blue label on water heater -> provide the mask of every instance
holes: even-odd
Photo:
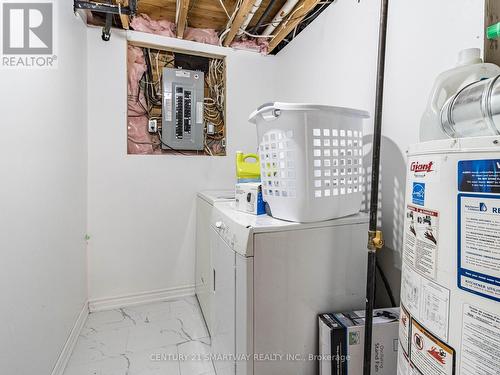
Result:
[[[500,301],[500,265],[498,261],[500,257],[500,195],[460,193],[458,197],[458,226],[457,281],[459,289],[496,301]]]
[[[500,159],[488,159],[486,160],[464,160],[458,162],[458,204],[457,208],[458,216],[458,238],[457,281],[459,289],[496,301],[500,301],[500,265],[498,261],[500,257]]]
[[[424,206],[425,204],[425,183],[418,182],[414,182],[413,185],[412,196],[412,200],[413,204],[418,204],[416,205]]]
[[[466,160],[458,162],[458,190],[462,192],[477,193],[487,193],[500,194],[500,159],[490,159],[488,160]]]

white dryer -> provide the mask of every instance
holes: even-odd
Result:
[[[197,296],[207,324],[207,328],[210,334],[212,330],[211,323],[211,303],[213,291],[212,288],[213,283],[212,276],[213,270],[211,265],[210,244],[210,223],[214,202],[234,201],[235,193],[234,189],[232,190],[208,190],[197,193],[196,212],[196,242],[195,246],[196,250],[195,271],[195,292]]]
[[[330,221],[304,224],[281,221],[264,215],[256,216],[236,211],[232,202],[216,202],[212,212],[210,240],[213,275],[212,312],[210,317],[212,328],[212,351],[217,374],[258,375],[317,375],[318,363],[312,356],[318,353],[317,314],[326,312],[355,310],[364,308],[366,273],[366,244],[368,215],[360,214]]]

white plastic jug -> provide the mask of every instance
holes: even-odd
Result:
[[[450,138],[444,131],[441,122],[441,110],[449,98],[453,96],[464,87],[472,83],[485,79],[491,78],[500,74],[500,69],[497,65],[483,62],[480,56],[480,50],[476,48],[462,50],[459,54],[456,67],[440,74],[436,79],[429,98],[426,110],[422,116],[420,128],[420,141],[426,141]]]

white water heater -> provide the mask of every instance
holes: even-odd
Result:
[[[399,342],[398,375],[416,374],[431,375],[500,375],[500,136],[481,137],[437,140],[410,146],[409,151],[404,230],[404,243]]]

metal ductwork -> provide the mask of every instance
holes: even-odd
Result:
[[[444,132],[449,136],[453,138],[459,138],[473,136],[479,136],[500,135],[500,75],[492,78],[478,81],[467,86],[461,90],[447,101],[441,111],[441,122]]]

